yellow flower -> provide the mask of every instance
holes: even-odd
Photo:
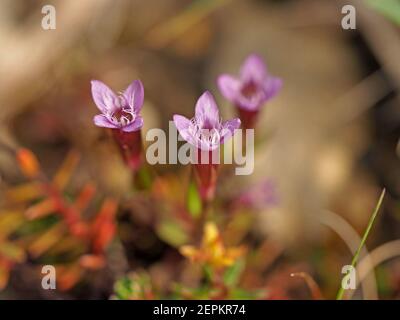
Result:
[[[221,236],[215,224],[211,222],[205,224],[202,242],[199,248],[189,245],[182,246],[180,249],[181,254],[189,259],[193,262],[207,263],[218,269],[221,268],[230,266],[234,263],[236,259],[243,255],[244,251],[244,247],[232,247],[226,248],[223,243]]]

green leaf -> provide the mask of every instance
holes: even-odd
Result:
[[[146,292],[152,291],[152,287],[150,278],[148,274],[144,272],[140,272],[138,273],[134,273],[123,277],[116,282],[114,286],[114,298],[122,300],[142,299],[146,299]]]
[[[166,242],[175,247],[178,247],[188,242],[188,236],[185,231],[181,226],[181,225],[176,222],[168,220],[163,220],[159,225],[157,229],[159,237]]]
[[[385,16],[397,24],[400,24],[400,1],[398,0],[367,0],[366,3],[372,8],[378,11]]]
[[[257,290],[250,292],[246,290],[239,288],[234,288],[236,289],[232,289],[230,293],[230,298],[236,300],[252,300],[262,298],[262,297],[266,293],[261,290]]]
[[[18,237],[22,237],[41,233],[50,228],[60,221],[60,217],[56,215],[50,215],[30,221],[28,221],[21,226],[16,232],[16,236]]]
[[[142,166],[138,171],[135,176],[135,185],[138,190],[146,190],[150,188],[152,184],[152,177],[148,167],[146,166]]]
[[[226,270],[223,276],[224,284],[229,287],[233,287],[237,284],[239,280],[245,265],[243,259],[238,259],[235,263]]]
[[[187,205],[189,213],[191,214],[193,218],[199,218],[202,210],[202,202],[196,186],[194,182],[190,182],[188,189],[187,201]]]
[[[118,299],[125,300],[129,298],[132,293],[132,280],[128,277],[124,277],[116,282],[114,288],[115,294]]]
[[[25,260],[26,256],[24,249],[15,244],[14,244],[10,242],[4,242],[0,244],[0,256],[3,256],[9,259],[14,262],[22,262]]]
[[[361,241],[359,246],[352,260],[351,265],[354,269],[355,268],[358,261],[358,258],[363,247],[364,246],[375,220],[383,201],[385,193],[385,189],[383,189],[377,204],[368,224]],[[342,300],[344,294],[344,290],[343,286],[341,286],[337,294],[337,300]]]
[[[213,270],[211,266],[207,264],[206,263],[203,267],[203,269],[205,276],[207,280],[207,281],[211,282],[213,280],[214,274]]]

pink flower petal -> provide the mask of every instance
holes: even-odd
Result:
[[[263,86],[265,93],[266,98],[267,100],[275,96],[280,90],[282,88],[283,82],[280,78],[274,77],[270,77],[264,81]]]
[[[217,105],[213,96],[208,90],[201,95],[197,101],[195,108],[195,112],[196,116],[199,115],[208,115],[212,117],[216,117],[219,118],[219,111]]]
[[[221,136],[221,144],[228,140],[229,139],[234,135],[234,131],[240,127],[241,123],[240,119],[239,118],[235,118],[235,119],[225,121],[222,125]]]
[[[118,127],[108,120],[106,116],[102,115],[97,115],[95,116],[94,116],[93,120],[96,126],[100,127],[109,128],[118,128]]]
[[[118,98],[112,90],[106,85],[102,82],[97,80],[92,80],[91,82],[91,86],[92,96],[94,101],[96,105],[102,113],[106,113],[111,111],[115,109],[116,107],[116,103],[118,102]]]
[[[192,144],[194,144],[194,142],[193,138],[190,134],[188,130],[189,126],[191,125],[191,121],[185,117],[180,115],[174,115],[173,118],[174,123],[179,133],[184,140]]]
[[[238,108],[250,111],[254,111],[259,109],[262,105],[264,101],[264,97],[265,95],[263,92],[262,95],[255,98],[250,98],[246,97],[241,94],[237,97],[237,104]]]
[[[252,54],[247,57],[242,66],[240,71],[240,75],[241,79],[243,82],[254,81],[259,82],[261,81],[266,77],[267,73],[266,66],[263,60],[260,56],[255,54]]]
[[[208,90],[201,95],[196,104],[195,109],[195,117],[202,120],[205,127],[214,128],[219,122],[219,111],[217,105],[213,96]]]
[[[127,101],[128,105],[137,113],[139,113],[143,105],[144,99],[144,89],[142,84],[140,80],[134,80],[128,87],[124,92],[123,95]]]
[[[219,88],[222,95],[227,99],[233,102],[240,91],[241,82],[239,80],[232,76],[225,74],[218,76],[217,83]]]
[[[123,132],[132,132],[140,130],[142,127],[144,122],[142,117],[141,116],[137,116],[135,120],[131,123],[121,128]]]

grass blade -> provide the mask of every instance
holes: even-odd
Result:
[[[351,265],[354,269],[355,268],[358,261],[359,255],[367,239],[371,229],[374,223],[383,201],[385,193],[385,189],[383,189],[377,204],[368,224],[361,241],[359,246],[352,260]],[[337,294],[336,300],[342,300],[344,294],[344,290],[343,286],[341,286]]]

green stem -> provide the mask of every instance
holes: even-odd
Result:
[[[196,234],[195,236],[196,242],[202,243],[201,242],[202,238],[204,229],[204,227],[210,214],[211,208],[211,201],[204,200],[202,204],[202,210],[199,218],[197,223],[198,223],[196,230]]]
[[[385,189],[383,189],[377,204],[373,213],[370,219],[367,227],[365,231],[359,246],[354,256],[353,257],[351,264],[352,267],[355,268],[361,251],[368,237],[370,231],[374,223],[383,201],[385,193]],[[341,285],[336,298],[338,300],[342,300],[343,298],[344,293],[344,289],[342,285]]]

